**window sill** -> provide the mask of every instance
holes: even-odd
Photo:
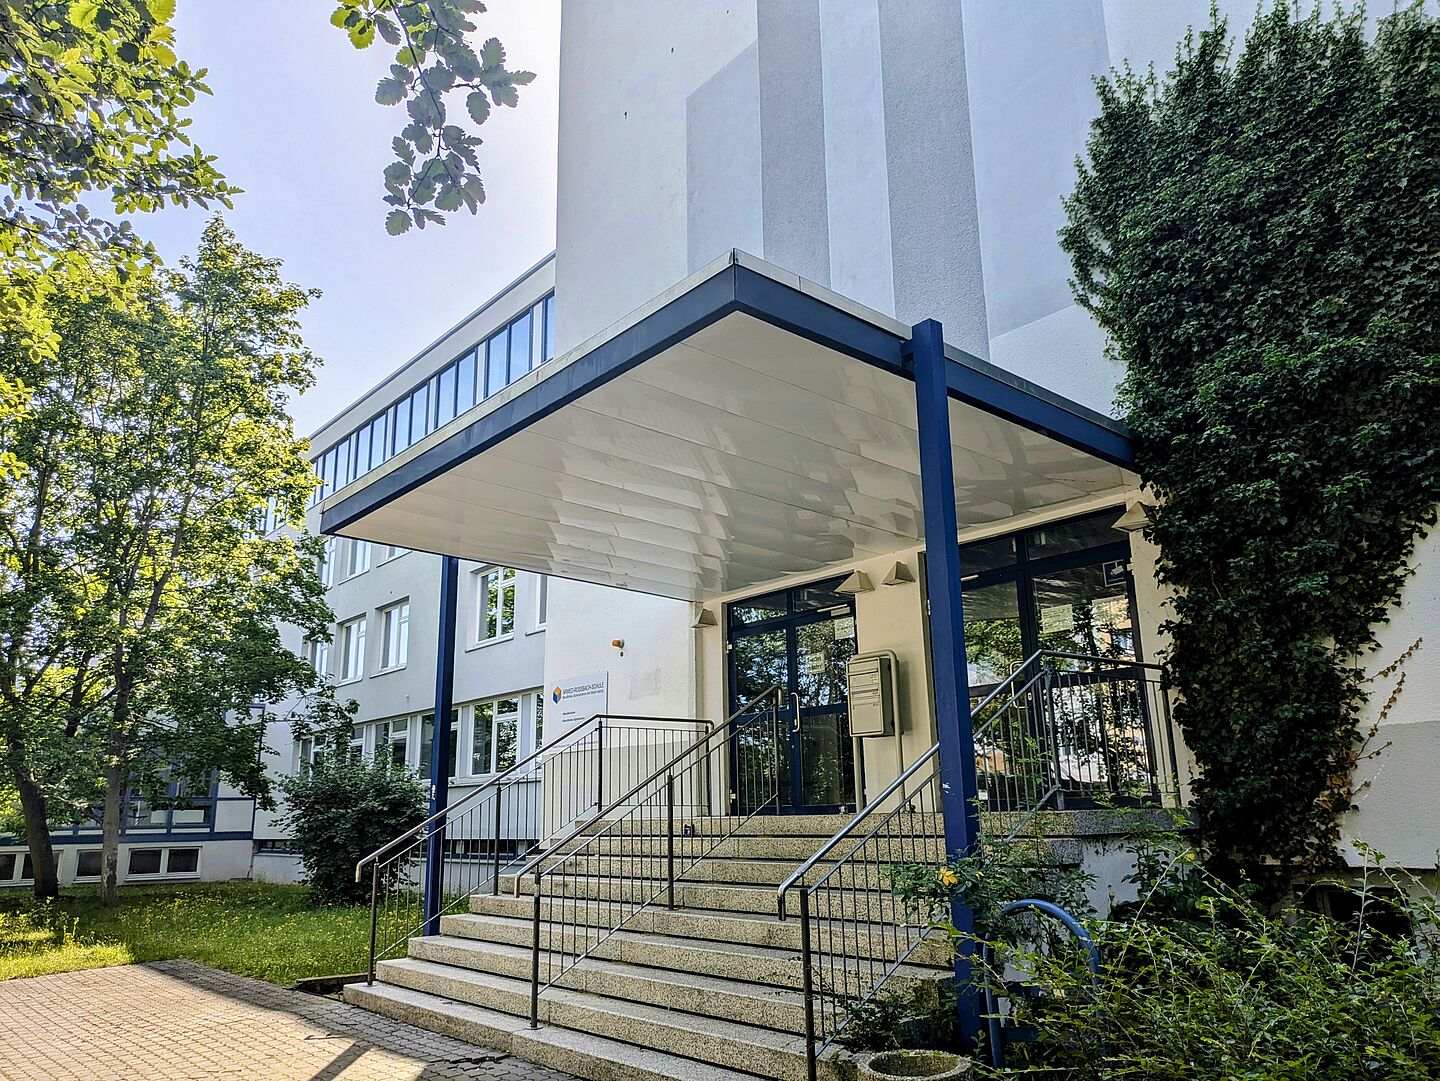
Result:
[[[359,683],[363,681],[365,677],[362,673],[361,675],[345,679],[337,679],[334,685],[338,687],[351,685]]]
[[[526,632],[527,636],[536,634],[543,633],[547,630],[547,624],[541,624],[534,627]]]
[[[512,632],[492,638],[482,640],[474,642],[465,647],[467,652],[509,641],[514,640],[514,632]]]
[[[379,669],[370,674],[370,678],[375,678],[381,676],[403,671],[408,667],[408,661],[407,663]]]

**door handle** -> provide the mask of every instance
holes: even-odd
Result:
[[[790,696],[793,700],[794,710],[792,731],[798,734],[801,730],[800,701],[798,693],[792,692]]]

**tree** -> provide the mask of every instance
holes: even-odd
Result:
[[[311,893],[321,902],[362,901],[369,893],[369,881],[356,883],[354,871],[359,860],[394,839],[425,815],[427,787],[410,771],[381,754],[368,761],[343,753],[319,753],[312,764],[282,782],[287,808],[285,824],[292,831]]]
[[[377,36],[398,49],[388,75],[377,85],[375,100],[384,106],[404,103],[410,119],[393,141],[396,159],[384,170],[385,202],[393,207],[385,221],[392,236],[408,231],[412,223],[422,229],[429,223],[444,225],[446,213],[465,207],[473,215],[485,198],[476,150],[483,142],[471,129],[486,122],[493,106],[518,106],[518,88],[535,80],[534,72],[507,70],[505,50],[497,38],[488,38],[477,53],[466,38],[477,28],[470,16],[486,11],[482,0],[341,0],[330,21],[345,31],[356,48],[369,48]],[[462,92],[468,123],[451,112]]]
[[[1283,1],[1259,16],[1236,57],[1223,18],[1184,43],[1168,76],[1116,73],[1098,83],[1100,106],[1060,238],[1074,264],[1076,296],[1108,333],[1111,353],[1126,366],[1121,399],[1135,438],[1139,473],[1161,500],[1149,534],[1160,546],[1159,574],[1176,589],[1168,662],[1179,699],[1174,715],[1199,763],[1194,809],[1211,864],[1230,880],[1247,875],[1282,887],[1292,875],[1332,863],[1361,737],[1356,727],[1364,697],[1362,661],[1410,573],[1408,561],[1440,502],[1440,148],[1440,25],[1417,5],[1383,20],[1367,41],[1362,13],[1300,17]]]
[[[269,806],[270,786],[261,755],[267,713],[254,714],[251,704],[303,696],[294,723],[330,728],[346,719],[322,680],[280,640],[282,623],[322,638],[331,619],[317,571],[317,539],[261,536],[256,525],[271,499],[281,520],[300,524],[315,480],[285,409],[289,394],[311,384],[315,360],[300,341],[297,315],[311,295],[280,280],[278,265],[244,249],[218,217],[205,229],[197,256],[176,272],[146,274],[121,285],[112,266],[74,277],[51,297],[49,315],[60,338],[54,359],[38,363],[25,347],[0,341],[32,390],[29,412],[16,423],[19,475],[6,492],[0,537],[0,733],[6,766],[20,796],[40,895],[55,891],[47,823],[63,808],[72,818],[102,808],[102,897],[114,900],[119,832],[126,798],[133,789],[163,806],[170,781],[207,786],[211,770]]]

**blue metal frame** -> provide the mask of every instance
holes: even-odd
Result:
[[[443,560],[440,587],[434,710],[430,770],[431,783],[428,818],[438,814],[448,805],[448,787],[452,769],[449,750],[452,721],[456,631],[458,610],[458,557],[445,556]],[[439,934],[440,913],[443,906],[445,823],[442,817],[432,827],[426,850],[424,902],[425,935]]]
[[[940,323],[930,319],[914,326],[908,352],[915,383],[927,573],[932,678],[940,762],[941,802],[947,855],[952,859],[973,854],[979,834],[978,792],[966,661],[957,521],[943,335]],[[952,921],[959,934],[955,963],[959,1033],[969,1048],[977,1045],[981,1029],[980,994],[973,978],[974,912],[961,896],[952,900]]]
[[[913,377],[905,356],[909,340],[814,295],[738,264],[731,264],[586,353],[547,375],[525,391],[480,416],[452,436],[386,472],[321,512],[321,533],[336,533],[400,496],[441,475],[732,313],[743,313],[905,378]],[[941,345],[942,393],[1122,467],[1134,468],[1133,451],[1124,425],[971,356]]]

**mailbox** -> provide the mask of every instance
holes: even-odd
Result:
[[[882,736],[894,734],[895,728],[895,655],[889,651],[854,655],[847,663],[848,706],[851,735],[857,737]]]

